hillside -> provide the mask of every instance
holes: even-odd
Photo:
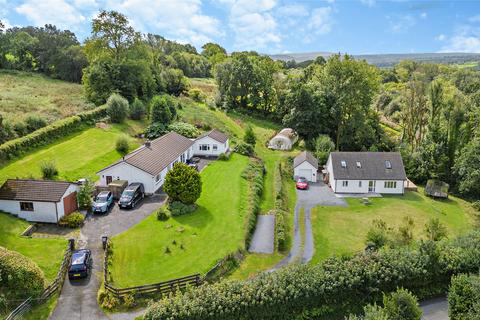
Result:
[[[364,59],[369,63],[381,67],[391,67],[393,66],[402,60],[412,60],[420,62],[442,63],[451,64],[462,64],[469,63],[471,68],[472,67],[478,66],[480,61],[480,54],[472,53],[414,53],[410,54],[375,54],[353,55],[354,58],[359,59]],[[319,56],[327,58],[335,53],[328,52],[312,52],[310,53],[302,53],[280,54],[269,55],[272,59],[286,61],[294,60],[298,63],[314,59]]]
[[[26,72],[0,70],[0,113],[6,121],[17,122],[22,121],[28,115],[34,114],[43,118],[49,123],[62,118],[70,116],[82,111],[92,108],[94,105],[86,101],[82,85],[49,78],[39,74]]]

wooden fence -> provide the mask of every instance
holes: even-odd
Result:
[[[110,242],[107,240],[104,256],[104,289],[119,298],[128,294],[149,294],[158,293],[162,295],[174,293],[180,290],[184,290],[189,287],[196,287],[202,284],[203,280],[200,274],[196,274],[163,282],[153,284],[124,288],[117,288],[109,283],[108,274],[108,270],[110,247]]]
[[[6,318],[6,320],[10,320],[21,319],[23,315],[29,311],[34,305],[38,305],[43,303],[47,301],[50,297],[58,291],[60,291],[63,285],[66,273],[67,273],[72,252],[69,245],[63,257],[62,263],[55,279],[49,286],[45,288],[39,298],[34,298],[30,297],[24,301],[9,314]]]

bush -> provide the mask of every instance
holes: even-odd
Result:
[[[185,204],[193,204],[200,196],[202,189],[202,183],[200,174],[193,168],[183,163],[179,162],[174,164],[173,168],[167,173],[163,187],[164,190],[167,194],[172,202],[179,201]]]
[[[200,131],[194,126],[188,123],[180,122],[176,122],[171,124],[168,126],[168,131],[173,131],[188,138],[195,138],[200,135]]]
[[[437,218],[430,218],[426,224],[425,227],[425,232],[427,235],[428,240],[437,241],[447,237],[447,229],[445,225],[441,223],[439,219]]]
[[[167,133],[168,132],[167,128],[164,124],[160,123],[156,122],[158,123],[153,123],[146,128],[145,134],[148,139],[155,139]]]
[[[248,201],[246,210],[247,214],[245,232],[245,248],[248,248],[250,244],[251,238],[254,232],[256,225],[257,216],[260,210],[260,204],[264,186],[264,166],[261,160],[252,158],[247,166],[242,173],[242,177],[248,181]]]
[[[81,130],[85,124],[89,124],[106,116],[107,106],[101,106],[90,111],[84,112],[74,116],[60,120],[20,138],[8,141],[0,146],[0,160],[8,160],[21,155],[26,152],[33,149],[47,144],[59,138],[62,138],[71,133]]]
[[[146,107],[142,100],[135,98],[132,104],[130,104],[129,109],[129,115],[131,119],[135,120],[139,120],[143,118],[145,116],[146,112]]]
[[[405,288],[421,300],[445,293],[452,275],[468,272],[478,272],[480,265],[480,231],[475,231],[451,241],[421,243],[418,249],[407,247],[356,254],[350,257],[333,257],[317,265],[295,265],[270,273],[265,273],[243,282],[239,281],[223,282],[204,286],[157,302],[148,309],[144,317],[145,320],[167,319],[175,320],[186,319],[280,319],[339,319],[351,313],[360,313],[364,305],[382,302],[383,295],[394,291],[399,287]]]
[[[129,146],[129,138],[126,136],[121,136],[117,138],[116,145],[116,149],[120,154],[125,155],[128,153],[130,147]]]
[[[108,108],[107,113],[112,123],[122,123],[127,118],[129,111],[129,105],[127,100],[120,95],[115,93],[110,96],[107,101],[106,104]]]
[[[43,291],[45,284],[45,278],[43,272],[33,261],[22,255],[16,252],[0,247],[0,296],[4,296],[8,300],[23,300],[29,297],[38,297]]]
[[[81,227],[83,225],[85,218],[82,214],[78,212],[75,212],[64,216],[59,220],[58,225],[62,227],[75,228]]]
[[[452,278],[450,289],[448,294],[449,314],[450,319],[463,320],[467,320],[480,319],[480,276],[476,275],[459,275]]]
[[[58,175],[58,169],[57,169],[55,161],[51,160],[45,160],[40,163],[40,171],[41,169],[43,179],[51,180],[56,176]]]
[[[135,302],[135,295],[132,293],[128,293],[130,294],[127,294],[122,297],[123,303],[123,304],[126,308],[130,308],[134,307],[136,303]]]
[[[102,308],[104,308],[108,310],[112,310],[120,304],[120,302],[118,298],[114,296],[111,292],[107,291],[106,292],[104,291],[103,293],[99,293],[98,296],[99,303]]]
[[[219,153],[218,160],[223,161],[228,161],[230,159],[229,155],[225,153],[221,153],[220,155]]]
[[[200,89],[196,88],[193,88],[188,91],[188,96],[197,102],[204,102],[206,98],[206,96]]]
[[[178,201],[175,201],[170,203],[168,208],[171,214],[171,216],[179,216],[189,214],[195,211],[197,207],[195,207],[197,206],[192,204],[188,205]]]
[[[150,121],[153,123],[160,123],[166,126],[174,119],[176,114],[175,107],[175,102],[170,96],[166,95],[160,95],[162,96],[157,95],[151,99],[149,108],[150,112]]]
[[[421,320],[422,312],[418,304],[417,298],[407,290],[403,289],[397,289],[397,291],[389,295],[385,295],[383,299],[384,308],[389,319],[402,320]]]
[[[171,216],[169,209],[165,206],[163,206],[159,208],[156,213],[157,217],[158,220],[162,221],[166,221],[170,218],[170,214]]]
[[[31,114],[27,116],[24,121],[25,123],[26,129],[28,132],[32,132],[37,130],[47,125],[47,121],[38,115]]]
[[[472,206],[475,210],[480,211],[480,200],[478,200],[474,202],[473,201]]]
[[[79,189],[77,193],[77,202],[80,209],[90,209],[92,204],[92,196],[95,189],[95,187],[93,183],[89,180],[87,180]]]
[[[386,224],[383,220],[379,219],[377,221],[377,219],[372,222],[372,227],[368,230],[366,238],[366,242],[367,246],[372,247],[376,249],[379,249],[386,245],[389,241]]]
[[[245,143],[250,145],[255,146],[256,142],[256,137],[252,127],[250,125],[248,126],[247,126],[243,140]]]
[[[235,147],[234,151],[240,154],[247,156],[253,156],[254,154],[254,149],[253,145],[241,142]]]

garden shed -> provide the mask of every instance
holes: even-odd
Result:
[[[433,179],[429,179],[425,187],[425,194],[431,197],[436,198],[444,198],[444,199],[448,198],[448,196],[449,184],[446,183],[442,181]]]

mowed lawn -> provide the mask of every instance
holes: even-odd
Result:
[[[203,184],[202,194],[197,203],[199,207],[194,213],[179,217],[173,217],[166,221],[158,221],[154,213],[129,230],[113,238],[113,264],[111,268],[114,284],[120,287],[133,286],[158,282],[199,273],[204,274],[220,260],[229,253],[243,247],[245,230],[245,211],[247,187],[246,181],[241,177],[241,173],[248,164],[248,158],[234,153],[229,161],[214,161],[201,172]],[[166,252],[168,246],[170,253]]]
[[[20,234],[31,224],[8,214],[0,212],[0,246],[4,247],[10,250],[18,252],[33,260],[44,272],[48,282],[52,282],[57,273],[67,246],[67,240],[58,238],[35,238],[21,237]]]
[[[431,218],[438,217],[442,223],[448,227],[448,235],[452,237],[468,231],[473,228],[475,221],[471,205],[465,201],[451,196],[449,200],[434,200],[423,195],[423,190],[419,188],[419,192],[408,192],[403,196],[385,196],[381,198],[370,198],[371,204],[367,205],[362,204],[360,199],[354,198],[347,199],[349,207],[330,207],[322,206],[314,208],[312,212],[312,222],[315,245],[315,254],[312,263],[318,262],[332,255],[348,254],[365,248],[366,235],[374,219],[382,219],[391,227],[396,230],[404,223],[404,218],[408,216],[414,220],[414,239],[425,238],[424,227],[426,222]]]
[[[58,179],[73,181],[82,178],[89,178],[95,180],[98,178],[95,174],[97,171],[119,159],[121,156],[115,149],[116,141],[118,137],[126,133],[137,129],[141,124],[137,122],[129,121],[126,124],[110,125],[105,128],[91,128],[63,139],[53,144],[40,148],[25,156],[15,160],[7,164],[0,169],[0,183],[9,178],[41,178],[40,164],[44,161],[54,161],[59,172]],[[139,144],[132,137],[131,142],[131,149],[136,148]]]

